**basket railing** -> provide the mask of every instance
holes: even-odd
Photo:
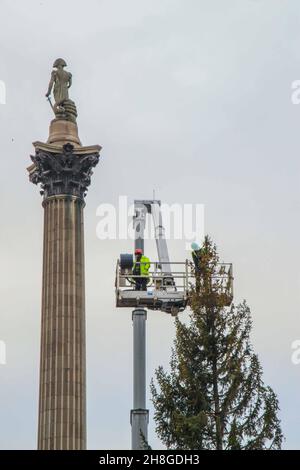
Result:
[[[150,268],[147,276],[133,274],[131,270],[122,270],[120,266],[120,260],[118,260],[116,267],[116,290],[119,291],[124,289],[128,290],[130,288],[134,290],[136,279],[148,277],[147,289],[173,289],[179,292],[187,293],[199,283],[203,287],[205,279],[209,279],[209,287],[213,292],[225,293],[233,298],[233,271],[231,263],[219,263],[213,266],[208,266],[209,270],[209,274],[202,273],[197,277],[193,264],[188,260],[181,262],[175,262],[163,263],[170,265],[170,272],[162,272],[161,267],[162,263],[160,261],[141,262],[135,264],[150,264]]]

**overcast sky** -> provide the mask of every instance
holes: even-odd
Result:
[[[114,308],[114,269],[118,254],[132,250],[131,241],[98,240],[96,208],[102,203],[117,203],[119,195],[127,195],[130,203],[135,198],[151,198],[154,187],[158,198],[167,203],[205,203],[205,228],[219,246],[221,260],[234,263],[236,304],[245,298],[251,307],[254,322],[252,341],[263,365],[265,381],[278,393],[286,448],[300,448],[299,421],[300,366],[291,363],[291,343],[300,337],[299,177],[300,167],[300,107],[291,103],[291,83],[300,78],[300,0],[63,0],[0,0],[0,79],[6,83],[6,105],[0,104],[1,165],[0,182],[1,223],[0,242],[0,340],[6,341],[7,365],[0,365],[0,449],[36,449],[40,328],[43,211],[38,188],[28,182],[26,171],[33,150],[32,141],[47,141],[51,110],[45,96],[53,62],[58,57],[64,57],[74,77],[70,95],[77,105],[79,132],[83,145],[101,144],[101,163],[95,170],[85,210],[87,353],[88,448],[93,449],[130,448],[129,410],[132,406],[132,330],[130,310]],[[147,323],[148,382],[158,364],[168,365],[174,332],[173,320],[165,314],[149,312]],[[184,240],[170,242],[171,259],[179,261],[187,257]],[[162,447],[154,432],[151,403],[149,442],[155,448]],[[155,259],[154,242],[145,245],[151,258]]]

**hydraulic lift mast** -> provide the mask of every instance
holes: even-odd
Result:
[[[132,318],[133,324],[133,406],[131,412],[132,440],[132,450],[139,450],[143,449],[144,443],[148,438],[148,432],[149,412],[146,408],[146,325],[147,313],[145,309],[141,308],[133,310]],[[144,236],[147,213],[151,214],[153,218],[156,244],[161,269],[170,279],[171,275],[171,270],[168,251],[165,236],[160,208],[160,201],[154,200],[135,200],[134,205],[134,217],[133,221],[135,236],[135,249],[140,248],[144,253]]]
[[[167,245],[165,237],[165,230],[162,223],[161,205],[161,201],[157,200],[135,200],[134,203],[135,213],[134,218],[135,240],[135,248],[141,248],[144,252],[144,233],[147,213],[152,215],[154,226],[154,231],[159,262],[160,262],[162,272],[170,277],[172,277],[171,269]]]

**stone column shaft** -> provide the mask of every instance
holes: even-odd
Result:
[[[44,247],[43,270],[42,307],[41,355],[40,366],[39,420],[38,449],[86,449],[86,416],[85,337],[84,246],[83,213],[84,201],[74,196],[62,195],[49,197],[43,202],[44,210]]]

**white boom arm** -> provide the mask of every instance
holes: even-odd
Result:
[[[171,268],[169,261],[168,249],[165,237],[165,231],[162,222],[162,217],[160,207],[160,201],[156,200],[135,200],[134,204],[135,204],[134,226],[135,234],[135,248],[140,248],[144,251],[144,233],[147,213],[151,214],[153,218],[156,243],[158,255],[158,259],[160,263],[162,272],[172,277]]]

